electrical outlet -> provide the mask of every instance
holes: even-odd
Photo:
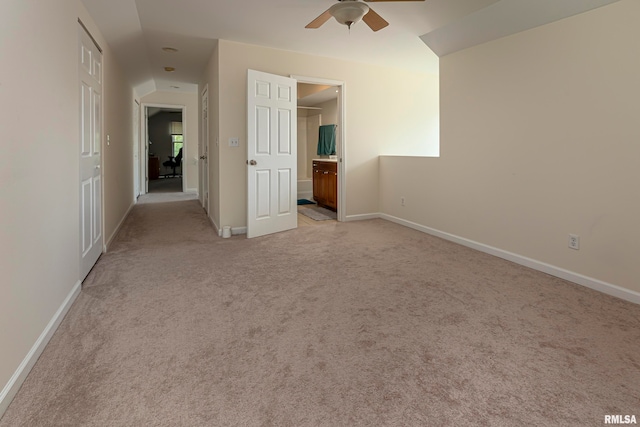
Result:
[[[568,247],[575,250],[579,250],[580,246],[580,237],[579,235],[569,234],[569,240]]]
[[[231,137],[233,138],[229,138],[229,146],[232,147],[238,147],[239,145],[239,138],[235,137]]]
[[[405,197],[401,197],[400,199],[401,203],[401,206],[405,206]]]

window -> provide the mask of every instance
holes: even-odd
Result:
[[[171,122],[172,151],[173,157],[177,157],[179,152],[183,147],[184,143],[182,131],[182,122]]]
[[[172,147],[173,156],[175,157],[179,154],[179,150],[183,148],[183,135],[172,135]]]

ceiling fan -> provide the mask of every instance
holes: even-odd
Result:
[[[320,27],[333,16],[340,24],[345,25],[350,29],[351,25],[362,20],[375,32],[384,28],[390,24],[368,6],[364,2],[373,2],[412,1],[425,1],[423,0],[366,0],[362,1],[356,0],[340,0],[315,19],[308,24],[304,28],[315,29]]]

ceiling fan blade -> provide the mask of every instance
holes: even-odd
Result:
[[[326,21],[327,22],[332,16],[329,8],[328,10],[327,10],[305,26],[305,28],[312,29],[316,29],[323,25]]]
[[[362,19],[374,32],[378,31],[384,28],[390,24],[385,20],[378,14],[369,7],[369,12],[364,15]]]

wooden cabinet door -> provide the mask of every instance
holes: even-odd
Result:
[[[313,163],[313,197],[319,206],[324,206],[337,211],[337,164],[334,162],[322,162],[318,161]]]
[[[337,209],[337,173],[335,172],[329,171],[328,174],[324,175],[326,184],[326,200],[325,204],[329,207],[333,209]]]
[[[322,186],[321,182],[323,178],[323,171],[320,170],[317,165],[314,164],[313,171],[313,197],[315,201],[319,204],[324,204],[324,194],[322,191]]]

